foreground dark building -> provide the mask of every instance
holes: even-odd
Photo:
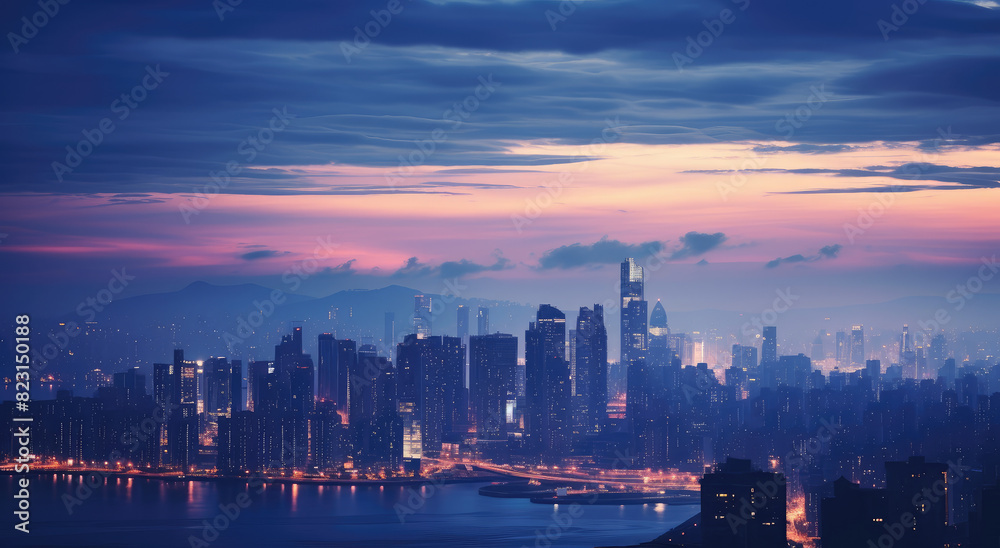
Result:
[[[728,458],[725,463],[718,465],[701,480],[701,517],[703,546],[713,548],[787,548],[785,478],[782,474],[755,470],[749,460]]]

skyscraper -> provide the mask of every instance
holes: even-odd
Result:
[[[585,432],[589,434],[597,434],[606,420],[608,363],[607,350],[607,331],[604,323],[603,306],[595,303],[593,310],[581,306],[577,320],[574,343],[576,364],[576,379],[577,393],[581,398],[585,422]]]
[[[464,343],[468,343],[469,332],[470,310],[466,305],[459,305],[456,311],[457,319],[456,317],[457,335]]]
[[[818,362],[825,359],[825,352],[823,342],[824,331],[820,331],[817,335],[812,344],[810,355],[813,362]]]
[[[325,402],[337,402],[341,380],[337,374],[336,363],[337,363],[335,350],[337,342],[332,333],[323,333],[318,336],[317,365],[318,372],[316,401]]]
[[[383,351],[386,357],[393,362],[395,346],[395,312],[385,312],[384,317]]]
[[[844,368],[849,364],[850,358],[850,349],[847,340],[847,334],[843,331],[838,331],[836,334],[836,358],[837,364],[840,368]]]
[[[650,367],[652,368],[670,365],[674,354],[670,347],[668,338],[670,334],[665,310],[661,302],[658,299],[649,317],[648,362]]]
[[[530,447],[538,452],[545,462],[556,462],[568,451],[569,431],[569,393],[570,389],[569,368],[565,356],[565,345],[566,333],[565,316],[559,309],[543,303],[536,314],[536,321],[531,323],[525,334],[526,354],[525,386],[526,390],[526,431]]]
[[[728,458],[725,463],[719,464],[712,472],[705,475],[701,481],[702,546],[716,548],[744,548],[750,546],[761,548],[786,548],[786,481],[782,474],[754,470],[749,460]],[[753,501],[752,509],[748,512],[742,505],[750,506],[748,501]]]
[[[282,411],[290,411],[301,417],[305,417],[314,410],[314,366],[310,355],[303,353],[302,336],[302,327],[294,327],[291,334],[283,336],[280,343],[275,346],[275,371],[278,376],[278,409]]]
[[[242,411],[244,406],[245,398],[243,391],[243,375],[242,360],[234,360],[230,362],[231,367],[230,382],[230,417],[234,413]]]
[[[953,503],[948,499],[953,496],[949,491],[948,465],[943,463],[928,463],[924,457],[912,456],[907,461],[895,462],[889,461],[885,463],[886,477],[886,499],[889,516],[899,516],[907,513],[913,516],[912,525],[906,528],[905,535],[894,545],[900,548],[925,548],[945,546],[948,526],[949,506]],[[944,495],[940,499],[928,497],[928,493],[936,494],[942,491]]]
[[[408,447],[404,452],[404,458],[436,457],[440,452],[444,433],[451,431],[456,423],[464,421],[460,395],[463,384],[463,375],[465,350],[459,338],[444,336],[420,337],[416,334],[410,334],[397,347],[399,409],[404,423],[404,442]],[[413,447],[412,443],[419,443],[419,450]]]
[[[355,341],[344,339],[339,340],[334,338],[332,334],[325,333],[319,335],[318,354],[318,383],[316,399],[321,402],[332,402],[337,410],[344,418],[345,422],[349,412],[351,396],[351,372],[355,370],[358,358],[356,345]]]
[[[470,386],[472,409],[476,425],[477,436],[484,439],[505,440],[507,435],[506,424],[506,410],[508,402],[516,399],[515,382],[518,340],[512,334],[495,334],[470,337]]]
[[[645,358],[647,330],[647,309],[644,297],[644,277],[643,268],[637,264],[633,258],[629,258],[621,263],[621,344],[620,348],[621,362],[626,365],[630,364],[633,360]]]
[[[905,357],[905,353],[912,349],[912,340],[909,333],[908,324],[904,324],[902,333],[900,338],[899,349],[899,362],[904,364]]]
[[[777,343],[776,326],[763,326],[763,338],[761,352],[761,364],[772,364],[776,363],[778,358]]]
[[[864,329],[863,325],[852,325],[850,344],[850,361],[852,366],[861,366],[865,364],[866,360],[865,348]]]
[[[219,417],[230,415],[232,403],[231,391],[232,387],[232,367],[229,361],[223,357],[213,357],[205,361],[204,368],[206,378],[205,411],[210,422],[217,422]]]
[[[423,295],[414,295],[414,302],[413,331],[419,338],[430,337],[432,330],[431,297]]]
[[[488,335],[490,330],[489,323],[489,309],[485,307],[478,307],[477,316],[477,335]]]

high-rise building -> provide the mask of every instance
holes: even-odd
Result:
[[[313,411],[315,403],[314,392],[314,367],[310,354],[303,354],[302,335],[302,327],[294,327],[291,334],[283,336],[280,343],[275,346],[275,371],[278,376],[278,410],[283,411],[290,411],[301,417],[305,417]]]
[[[847,334],[843,331],[838,331],[836,334],[836,351],[835,355],[838,366],[843,369],[850,363],[850,348],[847,339]]]
[[[569,446],[569,421],[570,389],[569,368],[565,356],[565,345],[566,333],[565,316],[559,309],[543,303],[536,314],[536,321],[531,323],[525,334],[525,381],[527,414],[525,428],[529,445],[534,450],[547,462],[556,462],[567,453]]]
[[[701,480],[701,496],[702,546],[717,548],[787,548],[786,520],[786,496],[785,479],[782,474],[754,470],[749,460],[728,458],[725,463],[719,464]],[[748,512],[744,509],[748,506],[753,509]]]
[[[205,412],[209,421],[215,423],[221,417],[230,415],[233,401],[231,392],[233,383],[233,370],[230,361],[223,357],[211,357],[203,363],[206,389],[205,396]]]
[[[507,440],[507,405],[516,399],[515,377],[517,364],[517,353],[518,339],[512,335],[498,333],[470,337],[470,397],[477,434],[480,439]]]
[[[834,497],[821,500],[820,523],[820,530],[823,548],[853,548],[869,546],[869,541],[876,546],[879,538],[886,533],[885,525],[893,526],[887,521],[890,517],[886,507],[886,491],[879,489],[865,489],[842,477],[833,483]]]
[[[469,307],[462,305],[458,305],[456,312],[457,337],[461,339],[463,343],[468,344],[469,331],[470,311]]]
[[[754,346],[734,344],[732,347],[732,356],[731,365],[734,370],[730,375],[734,383],[734,388],[739,399],[745,399],[750,397],[751,387],[758,388],[761,380],[760,375],[760,369],[758,365],[758,349]],[[727,377],[727,386],[729,383],[729,377]]]
[[[356,369],[351,374],[352,381],[349,420],[349,431],[355,466],[368,472],[397,471],[402,465],[402,448],[403,424],[397,412],[397,373],[385,356],[379,356],[375,345],[362,345],[359,349]]]
[[[943,463],[928,463],[925,458],[914,456],[903,462],[886,462],[886,501],[889,516],[901,516],[908,512],[913,518],[912,522],[895,544],[899,548],[928,548],[946,546],[949,510],[948,465]],[[944,495],[937,497],[932,496],[943,491]]]
[[[114,374],[114,387],[124,395],[125,401],[131,404],[137,404],[147,395],[146,388],[146,376],[138,372],[140,367],[136,366],[131,369]]]
[[[763,326],[763,338],[761,350],[761,364],[772,364],[776,363],[778,359],[777,342],[776,326]]]
[[[262,449],[263,441],[262,435],[263,423],[260,414],[248,411],[233,412],[231,417],[218,417],[218,448],[217,467],[220,473],[242,475],[258,472],[263,468],[264,458]]]
[[[393,361],[396,340],[395,325],[395,312],[384,312],[384,320],[383,349],[382,351],[389,361]]]
[[[408,447],[403,458],[435,457],[439,455],[444,434],[453,430],[456,424],[465,422],[464,411],[461,406],[461,390],[464,385],[464,364],[465,348],[457,337],[439,336],[421,337],[417,334],[406,335],[403,343],[397,345],[397,366],[399,373],[399,407],[404,425],[404,442]],[[417,433],[414,429],[419,429],[419,454],[412,445]]]
[[[863,325],[852,325],[850,344],[850,363],[854,366],[861,366],[865,364],[866,359],[864,329]]]
[[[644,298],[644,269],[631,257],[621,263],[621,310],[620,314],[621,334],[621,362],[626,370],[627,398],[626,415],[631,423],[639,414],[644,412],[648,404],[644,395],[649,384],[646,369],[648,327],[647,322],[648,315],[646,302]]]
[[[197,416],[197,363],[184,360],[184,349],[174,349],[174,362],[173,402],[180,415],[186,418]]]
[[[247,380],[247,408],[249,411],[262,412],[267,406],[267,402],[274,403],[277,397],[276,393],[272,394],[269,390],[271,385],[268,375],[272,374],[274,370],[274,366],[273,362],[256,360],[248,363]]]
[[[431,311],[432,305],[430,296],[420,295],[414,295],[414,302],[413,331],[419,338],[430,337],[432,330],[432,315]]]
[[[881,360],[866,360],[865,376],[872,380],[872,388],[877,394],[880,390],[881,382]]]
[[[489,309],[485,307],[478,307],[477,316],[477,334],[481,336],[489,334],[490,330],[489,321]]]
[[[347,425],[342,423],[342,418],[334,402],[326,401],[317,401],[316,410],[310,420],[310,431],[311,463],[321,472],[338,470],[343,466],[351,452],[351,447]]]
[[[318,402],[336,402],[341,380],[336,369],[336,340],[332,333],[323,333],[318,336],[317,359],[317,388],[316,397]]]
[[[650,315],[649,322],[648,357],[649,368],[653,368],[671,365],[674,354],[671,348],[669,339],[670,331],[668,325],[667,316],[664,307],[658,299]]]
[[[904,363],[904,359],[905,353],[912,350],[912,340],[908,328],[908,324],[904,324],[901,336],[900,335],[899,352],[899,363]]]
[[[644,298],[644,277],[643,268],[637,264],[633,258],[629,258],[621,263],[621,318],[620,349],[621,363],[628,365],[634,360],[644,359],[647,348],[646,340],[647,334],[647,310]]]
[[[154,402],[160,407],[164,409],[170,409],[169,405],[174,402],[174,381],[173,364],[154,363],[153,368],[153,388]]]
[[[355,370],[358,359],[356,342],[348,339],[335,339],[332,334],[326,333],[319,336],[318,353],[318,386],[316,397],[317,401],[330,402],[334,403],[337,410],[344,418],[345,422],[348,415],[352,393],[351,387],[352,381],[351,372]]]
[[[243,410],[245,401],[243,389],[243,373],[242,360],[233,359],[230,363],[231,368],[230,379],[230,408],[229,412],[230,416],[235,413]]]
[[[823,340],[824,332],[820,331],[817,335],[812,344],[810,355],[812,361],[817,362],[821,361],[825,359],[825,352]]]
[[[604,321],[603,306],[595,303],[593,310],[581,306],[578,316],[573,344],[575,349],[577,394],[583,403],[582,408],[584,417],[585,433],[597,434],[606,421],[608,396],[607,388],[608,376],[607,333]]]

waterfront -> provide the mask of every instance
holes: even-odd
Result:
[[[534,504],[522,499],[498,499],[478,495],[479,484],[426,485],[421,487],[339,486],[270,484],[259,495],[242,481],[166,481],[138,478],[109,478],[68,514],[61,496],[74,493],[84,481],[80,474],[44,474],[31,480],[31,534],[14,533],[8,524],[0,538],[13,540],[15,546],[190,547],[190,536],[201,538],[204,520],[212,520],[220,514],[219,505],[236,502],[241,493],[249,493],[249,505],[209,544],[214,547],[382,547],[401,546],[409,548],[457,547],[540,547],[591,548],[595,546],[636,543],[653,539],[698,512],[698,506],[637,505],[633,506],[555,506]],[[13,475],[0,477],[3,493],[13,493]],[[403,508],[403,522],[398,515]]]

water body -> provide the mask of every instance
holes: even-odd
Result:
[[[60,497],[74,492],[84,480],[80,474],[31,476],[31,534],[14,532],[12,516],[15,476],[0,475],[0,493],[4,493],[1,546],[136,548],[191,547],[191,535],[201,539],[204,519],[211,521],[220,514],[219,505],[234,502],[242,494],[249,494],[249,506],[208,545],[215,547],[275,547],[322,548],[373,547],[438,548],[457,547],[480,548],[533,548],[562,547],[592,548],[596,546],[632,544],[653,539],[698,512],[698,506],[647,505],[643,506],[579,506],[572,514],[569,506],[536,505],[522,499],[497,499],[478,495],[479,483],[416,487],[269,485],[261,495],[243,482],[166,482],[148,479],[109,478],[69,514]],[[412,512],[399,521],[396,504],[407,506],[413,500]]]

